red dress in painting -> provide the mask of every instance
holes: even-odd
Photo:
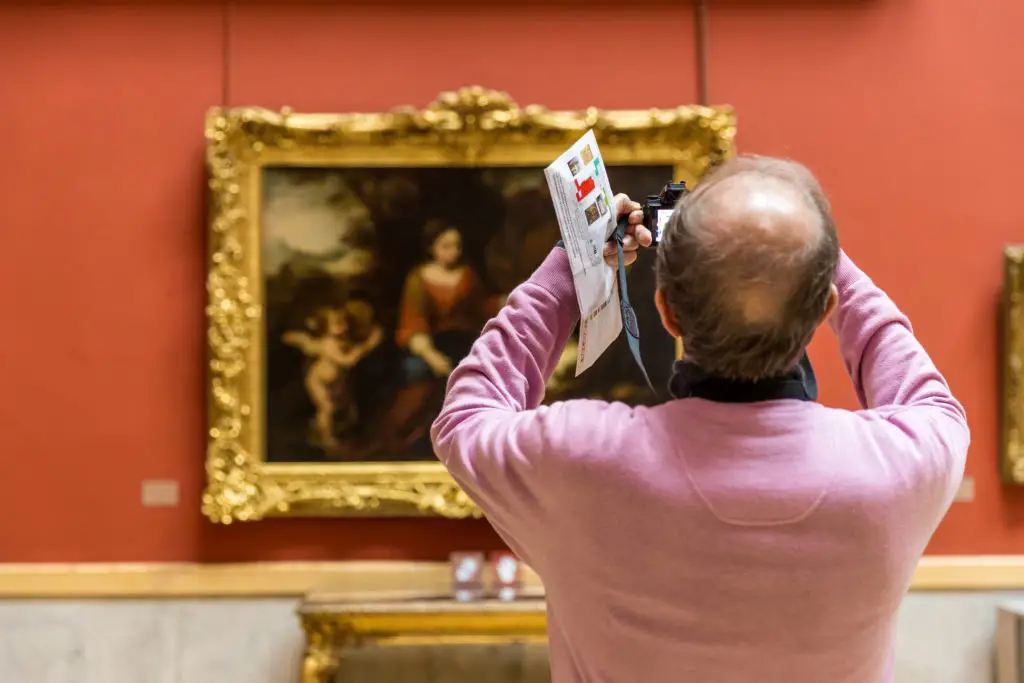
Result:
[[[448,358],[453,366],[466,356],[486,321],[497,312],[499,299],[488,295],[474,269],[463,265],[460,274],[450,285],[429,281],[423,274],[424,265],[411,270],[404,285],[395,337],[396,345],[406,353],[402,366],[404,385],[397,393],[390,412],[389,429],[407,447],[425,436],[443,398],[446,379],[435,374],[424,360],[409,350],[410,341],[417,335],[429,336],[433,348]],[[401,453],[402,446],[392,447],[392,453]]]
[[[435,348],[444,353],[456,364],[468,352],[468,348],[452,357],[442,346],[462,346],[453,342],[455,337],[466,337],[471,344],[488,318],[495,314],[497,309],[493,297],[488,297],[474,269],[463,265],[461,273],[452,286],[428,281],[423,275],[424,265],[412,270],[406,278],[401,301],[395,341],[400,348],[407,349],[410,341],[416,334],[426,334],[433,340]]]

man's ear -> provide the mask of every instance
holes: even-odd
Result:
[[[655,304],[661,319],[664,329],[673,337],[678,339],[681,335],[677,318],[675,313],[669,305],[662,289],[658,288],[655,293]]]
[[[833,283],[829,292],[829,296],[824,314],[819,324],[824,324],[836,309],[838,302],[838,291],[837,286]]]

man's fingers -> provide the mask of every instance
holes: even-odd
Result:
[[[623,194],[619,194],[614,197],[615,216],[620,217],[628,212],[631,214],[629,222],[633,222],[633,218],[632,214],[636,213],[641,208],[640,204],[629,199],[627,195]],[[641,219],[642,221],[642,211],[640,211]]]
[[[648,228],[641,226],[637,226],[635,230],[635,237],[641,246],[648,247],[653,243],[653,236],[651,232]]]
[[[635,252],[639,247],[638,240],[632,235],[628,234],[624,236],[623,243],[623,250],[627,252]],[[607,257],[617,258],[617,249],[615,241],[609,241],[604,248],[604,255]]]
[[[643,227],[637,227],[634,233],[627,233],[623,239],[623,250],[627,252],[633,252],[642,247],[646,247],[650,246],[653,240],[652,236],[649,230]],[[604,248],[604,256],[616,256],[617,250],[616,245],[614,241],[609,241]]]
[[[632,251],[630,252],[625,252],[623,260],[625,266],[631,265],[637,258],[637,251]],[[618,266],[617,255],[613,253],[610,257],[606,253],[605,259],[606,263],[613,269],[617,269]]]
[[[642,246],[649,246],[652,240],[651,232],[643,223],[643,211],[635,211],[630,216],[629,223],[626,228],[626,234],[636,234]]]
[[[618,194],[614,198],[615,215],[620,217],[628,213],[628,223],[623,240],[624,262],[627,266],[636,260],[636,251],[641,247],[647,247],[651,245],[653,240],[650,230],[643,225],[644,216],[641,205],[624,194]],[[617,267],[617,248],[613,240],[605,244],[604,253],[606,262],[613,267]]]

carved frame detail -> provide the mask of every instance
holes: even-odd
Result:
[[[506,607],[491,601],[462,604],[460,609],[452,609],[449,602],[435,603],[434,608],[410,607],[397,603],[378,605],[337,605],[321,606],[308,603],[299,609],[299,613],[307,644],[302,666],[301,683],[330,683],[344,664],[345,651],[371,644],[386,646],[500,643],[547,642],[546,611],[542,599],[524,603],[514,603]]]

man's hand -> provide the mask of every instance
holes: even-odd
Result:
[[[624,258],[624,264],[628,266],[636,260],[639,247],[648,247],[652,244],[653,238],[651,233],[643,224],[643,212],[640,204],[630,200],[626,194],[617,194],[614,199],[613,205],[617,218],[629,213],[629,222],[623,242]],[[614,239],[607,243],[604,249],[605,262],[614,268],[618,268],[617,249]]]

